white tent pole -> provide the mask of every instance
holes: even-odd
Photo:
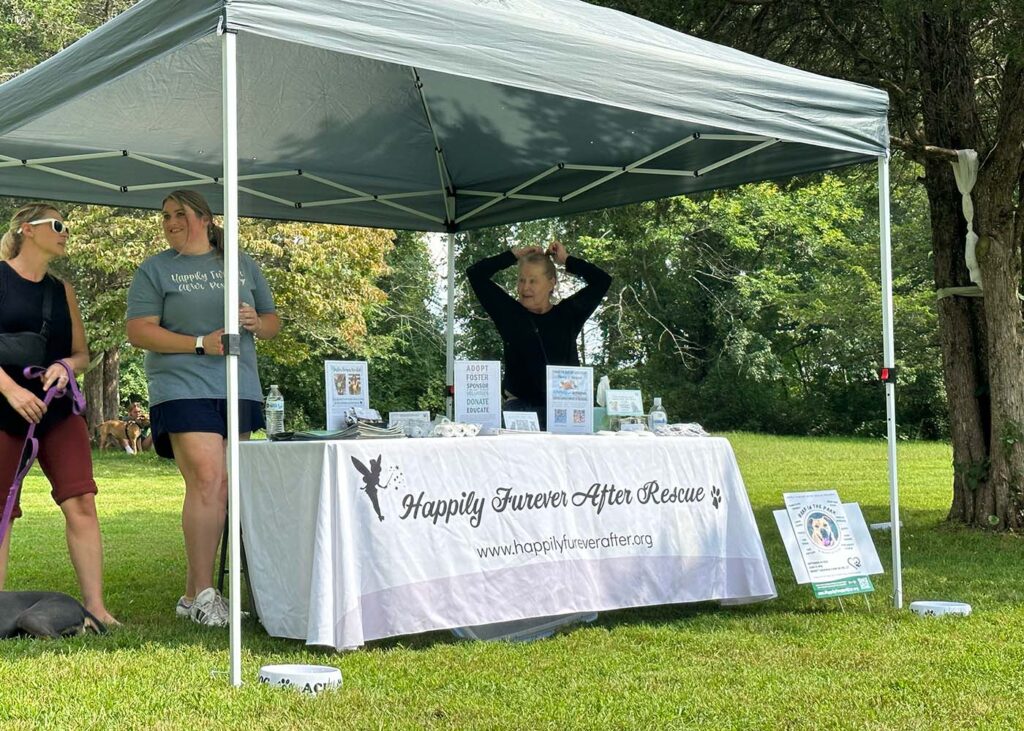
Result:
[[[235,688],[242,685],[241,668],[240,546],[239,481],[238,467],[239,461],[238,364],[239,300],[238,200],[238,175],[236,33],[224,32],[222,36],[223,124],[223,212],[224,236],[225,334],[230,347],[225,347],[227,395],[227,456],[230,564],[229,582],[230,616],[230,682]]]
[[[448,233],[447,238],[447,315],[446,338],[446,383],[448,387],[446,398],[446,413],[449,419],[453,418],[453,399],[451,395],[454,382],[454,300],[455,278],[455,233]]]
[[[893,305],[891,259],[889,175],[889,165],[888,154],[878,157],[879,173],[879,209],[883,338],[883,366],[891,374],[895,374],[894,350]],[[897,477],[895,389],[895,378],[891,375],[885,382],[889,488],[892,549],[893,592],[892,599],[894,608],[902,608],[903,599],[900,536],[899,498]]]

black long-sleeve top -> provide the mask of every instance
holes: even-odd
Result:
[[[516,397],[539,404],[546,403],[546,365],[579,366],[579,358],[576,340],[586,321],[595,310],[610,287],[611,277],[600,268],[577,257],[569,256],[566,261],[566,271],[581,277],[588,283],[583,289],[555,305],[544,314],[532,313],[490,279],[494,274],[517,263],[516,255],[509,251],[482,260],[467,268],[466,275],[479,301],[496,326],[503,342],[505,371],[503,386],[506,392]]]

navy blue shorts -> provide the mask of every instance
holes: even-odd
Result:
[[[167,401],[151,407],[150,414],[154,448],[157,454],[173,460],[174,456],[169,434],[193,432],[216,433],[227,438],[227,399],[206,399],[187,399]],[[239,433],[251,432],[265,427],[261,401],[239,400]]]

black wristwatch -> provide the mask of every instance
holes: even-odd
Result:
[[[205,355],[205,349],[203,345],[203,339],[204,339],[202,335],[197,335],[195,343],[195,350],[196,354],[201,355]]]

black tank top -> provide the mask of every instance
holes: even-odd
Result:
[[[52,288],[53,300],[50,331],[47,346],[47,364],[71,355],[72,341],[71,317],[64,286],[58,279],[48,274],[40,283],[24,279],[5,261],[0,261],[0,333],[39,332],[42,328],[43,295],[46,287]],[[21,437],[27,432],[28,422],[0,395],[0,430]],[[64,397],[51,403],[36,432],[41,433],[49,426],[71,415],[72,403],[70,398]],[[4,365],[3,369],[15,382],[31,391],[41,399],[46,395],[40,379],[25,379],[21,367]]]

